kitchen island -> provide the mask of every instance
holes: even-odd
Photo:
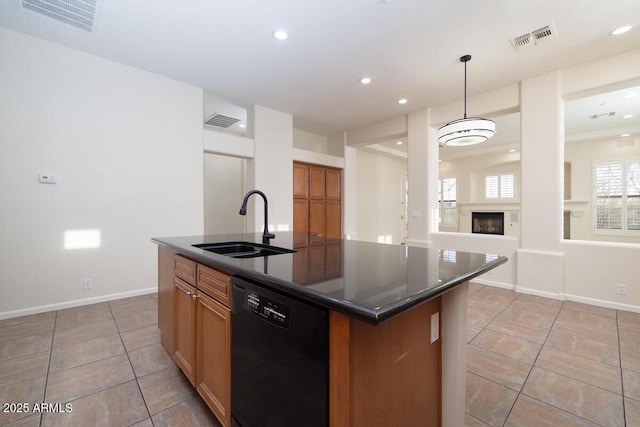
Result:
[[[328,413],[330,426],[400,425],[409,426],[464,425],[464,400],[466,349],[466,295],[469,280],[506,262],[502,256],[346,240],[329,242],[323,245],[294,246],[295,236],[292,232],[279,233],[269,244],[294,251],[265,257],[235,258],[207,251],[202,245],[229,242],[263,243],[261,234],[244,234],[158,238],[152,240],[159,245],[159,322],[163,345],[189,377],[189,364],[182,363],[181,352],[176,352],[185,325],[176,322],[181,305],[174,289],[180,289],[195,302],[201,295],[197,277],[189,284],[182,279],[204,274],[202,298],[207,299],[206,288],[220,295],[221,305],[215,307],[221,318],[230,317],[230,292],[207,278],[236,276],[258,284],[266,289],[328,310]],[[203,397],[223,424],[230,424],[229,392],[221,389],[218,393],[224,399],[214,399],[211,405],[205,395],[216,395],[205,387]],[[229,335],[234,331],[231,321],[224,320],[216,329]],[[220,355],[222,370],[233,370],[228,356]]]

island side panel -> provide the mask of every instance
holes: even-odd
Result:
[[[443,405],[442,410],[443,426],[461,426],[465,424],[466,362],[467,310],[467,302],[469,282],[465,282],[446,293],[442,297],[442,307],[441,324],[443,341],[442,356],[444,361],[443,365],[442,378],[443,383],[442,392]]]
[[[355,427],[377,425],[392,425],[434,427],[441,425],[441,339],[430,344],[430,315],[441,311],[441,298],[435,298],[377,326],[371,325],[338,313],[330,312],[330,426],[335,427]]]
[[[174,258],[176,251],[166,246],[158,245],[158,325],[161,335],[161,344],[170,355],[173,355],[173,287],[174,269],[175,265]]]

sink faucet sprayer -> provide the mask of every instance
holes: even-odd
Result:
[[[269,233],[268,226],[268,202],[267,198],[264,193],[258,190],[250,190],[245,196],[241,207],[239,211],[239,215],[246,215],[247,204],[249,197],[253,194],[258,194],[263,198],[264,202],[264,224],[263,239],[263,243],[268,244],[268,239],[275,238],[275,236],[273,233]]]

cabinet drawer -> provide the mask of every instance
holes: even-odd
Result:
[[[186,258],[180,255],[175,255],[174,260],[174,275],[182,279],[186,282],[194,286],[196,285],[196,262]]]
[[[229,291],[230,287],[230,276],[208,267],[198,264],[197,269],[197,288],[222,303],[228,306],[230,305]]]

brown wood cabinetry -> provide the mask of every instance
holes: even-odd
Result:
[[[319,245],[340,240],[342,235],[341,222],[341,170],[323,166],[294,162],[293,171],[293,180],[294,210],[293,214],[294,244],[296,248],[309,245]]]
[[[223,426],[231,426],[230,400],[231,382],[231,312],[229,307],[230,277],[223,273],[195,262],[179,255],[175,255],[173,286],[173,340],[171,353],[175,362],[185,374]]]

